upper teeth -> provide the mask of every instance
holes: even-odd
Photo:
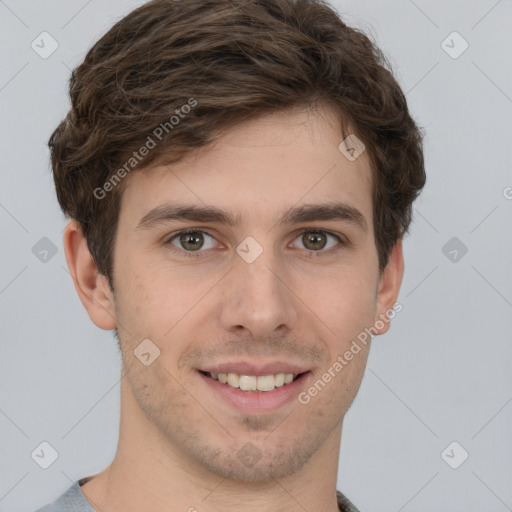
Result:
[[[293,381],[298,374],[287,374],[281,373],[273,375],[257,376],[240,375],[233,373],[215,373],[213,372],[209,375],[214,379],[218,380],[222,383],[225,383],[232,387],[247,391],[271,391],[277,387],[280,387]]]

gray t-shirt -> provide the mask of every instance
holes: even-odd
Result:
[[[75,482],[70,488],[55,501],[37,510],[36,512],[95,512],[85,497],[80,488],[83,483],[91,477],[88,477]],[[341,492],[337,491],[338,505],[340,512],[360,512],[355,507]]]
[[[59,497],[53,502],[40,508],[35,512],[95,512],[85,497],[80,488],[81,484],[86,483],[87,477],[76,482]]]

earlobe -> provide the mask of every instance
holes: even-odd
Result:
[[[106,330],[111,330],[117,327],[114,308],[113,295],[106,277],[100,273],[90,253],[86,240],[78,223],[72,219],[65,229],[63,238],[67,264],[79,297],[93,322],[99,327]]]
[[[393,307],[397,300],[402,280],[404,269],[402,239],[399,239],[395,244],[391,252],[386,266],[383,271],[381,276],[377,293],[377,304],[375,322],[375,328],[379,334],[383,334],[388,331],[390,324],[390,318],[395,315]]]

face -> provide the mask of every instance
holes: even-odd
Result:
[[[192,154],[180,163],[135,172],[126,180],[115,243],[113,279],[115,314],[128,387],[143,420],[156,429],[172,451],[190,462],[224,477],[261,481],[288,475],[302,468],[331,434],[340,431],[343,418],[358,390],[368,354],[369,342],[339,371],[335,365],[363,330],[373,325],[385,309],[379,297],[381,282],[373,233],[370,170],[366,152],[351,162],[338,150],[342,133],[332,112],[324,108],[317,113],[294,110],[277,113],[243,124],[226,133],[217,143]],[[144,352],[145,365],[133,354]],[[321,378],[330,370],[331,380]]]

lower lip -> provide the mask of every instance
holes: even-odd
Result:
[[[243,413],[248,414],[254,414],[272,412],[276,410],[297,397],[301,390],[305,385],[307,379],[311,373],[306,372],[298,378],[290,383],[266,392],[243,391],[238,388],[234,388],[210,377],[198,372],[203,381],[223,400]]]

